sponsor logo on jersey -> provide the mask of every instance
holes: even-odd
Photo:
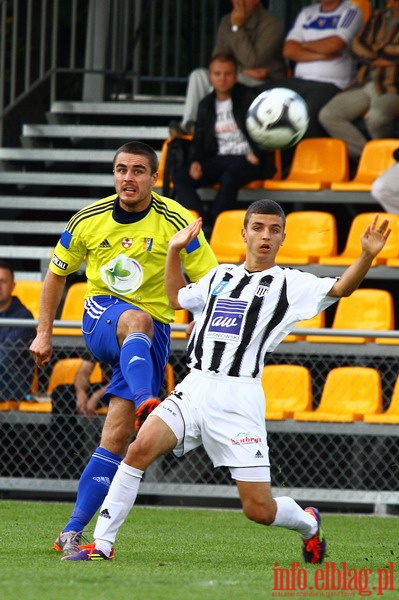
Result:
[[[53,253],[52,261],[57,267],[63,270],[66,270],[68,267],[68,263],[65,262],[60,259],[54,254]]]
[[[105,239],[100,243],[99,248],[111,248],[111,245],[107,239]]]
[[[121,242],[122,246],[126,249],[130,248],[132,246],[133,240],[132,238],[123,238]]]
[[[240,432],[242,433],[239,433],[231,439],[232,444],[235,445],[239,445],[258,444],[262,442],[262,437],[256,436],[248,432],[244,433]]]
[[[213,339],[218,340],[238,340],[240,335],[245,311],[247,307],[247,302],[233,299],[223,299],[219,298],[216,302],[208,330],[208,336]]]
[[[121,295],[130,294],[138,289],[142,283],[144,274],[143,275],[143,270],[139,262],[123,254],[119,254],[106,265],[100,267],[101,278],[110,290]]]

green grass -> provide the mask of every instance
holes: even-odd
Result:
[[[244,600],[266,600],[273,597],[273,564],[288,568],[297,560],[304,569],[301,559],[301,543],[297,533],[277,528],[266,528],[250,522],[238,511],[230,511],[135,507],[117,536],[115,560],[102,563],[76,563],[60,562],[60,554],[51,549],[54,538],[70,514],[72,505],[38,502],[0,501],[0,599],[5,600],[44,600],[56,598],[63,600]],[[341,568],[341,562],[347,562],[347,568],[356,569],[356,577],[360,577],[360,569],[371,569],[369,588],[377,585],[378,569],[387,568],[390,561],[396,564],[399,557],[399,546],[396,517],[353,516],[330,515],[323,515],[323,525],[328,538],[328,560]],[[399,598],[399,591],[385,591],[383,598]],[[305,570],[309,581],[317,567],[308,565]],[[355,585],[360,586],[361,580],[355,578]],[[355,590],[352,597],[362,597]]]

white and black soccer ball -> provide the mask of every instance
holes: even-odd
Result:
[[[247,112],[246,125],[248,133],[253,140],[263,148],[272,150],[277,149],[285,149],[293,146],[305,135],[309,122],[309,114],[306,102],[299,94],[292,90],[285,88],[274,88],[263,92],[253,101]]]

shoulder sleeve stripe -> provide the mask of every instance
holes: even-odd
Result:
[[[155,211],[164,216],[166,220],[170,222],[177,230],[179,230],[187,226],[189,222],[186,217],[179,213],[178,211],[170,209],[167,204],[153,197],[153,207]]]
[[[112,211],[114,206],[114,200],[110,201],[109,200],[103,204],[96,204],[82,209],[71,218],[66,227],[67,231],[73,232],[77,225],[86,219],[107,212]]]

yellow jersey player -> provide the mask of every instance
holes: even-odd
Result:
[[[164,275],[168,244],[173,235],[194,220],[192,214],[175,201],[158,195],[153,190],[157,180],[158,159],[154,150],[144,143],[133,141],[118,148],[113,161],[115,194],[83,208],[70,219],[55,249],[43,286],[37,335],[31,346],[31,353],[40,368],[50,361],[52,354],[52,326],[64,289],[66,277],[77,270],[85,260],[88,286],[82,323],[83,334],[88,348],[97,359],[110,364],[114,370],[106,393],[109,399],[109,409],[104,425],[99,446],[94,452],[80,478],[76,504],[69,521],[54,543],[54,548],[67,554],[74,552],[81,541],[83,530],[101,505],[134,431],[138,429],[148,415],[159,403],[159,394],[170,349],[170,324],[174,319],[174,312],[169,306],[164,283]],[[195,282],[218,263],[202,231],[183,252],[181,256],[188,278]]]

